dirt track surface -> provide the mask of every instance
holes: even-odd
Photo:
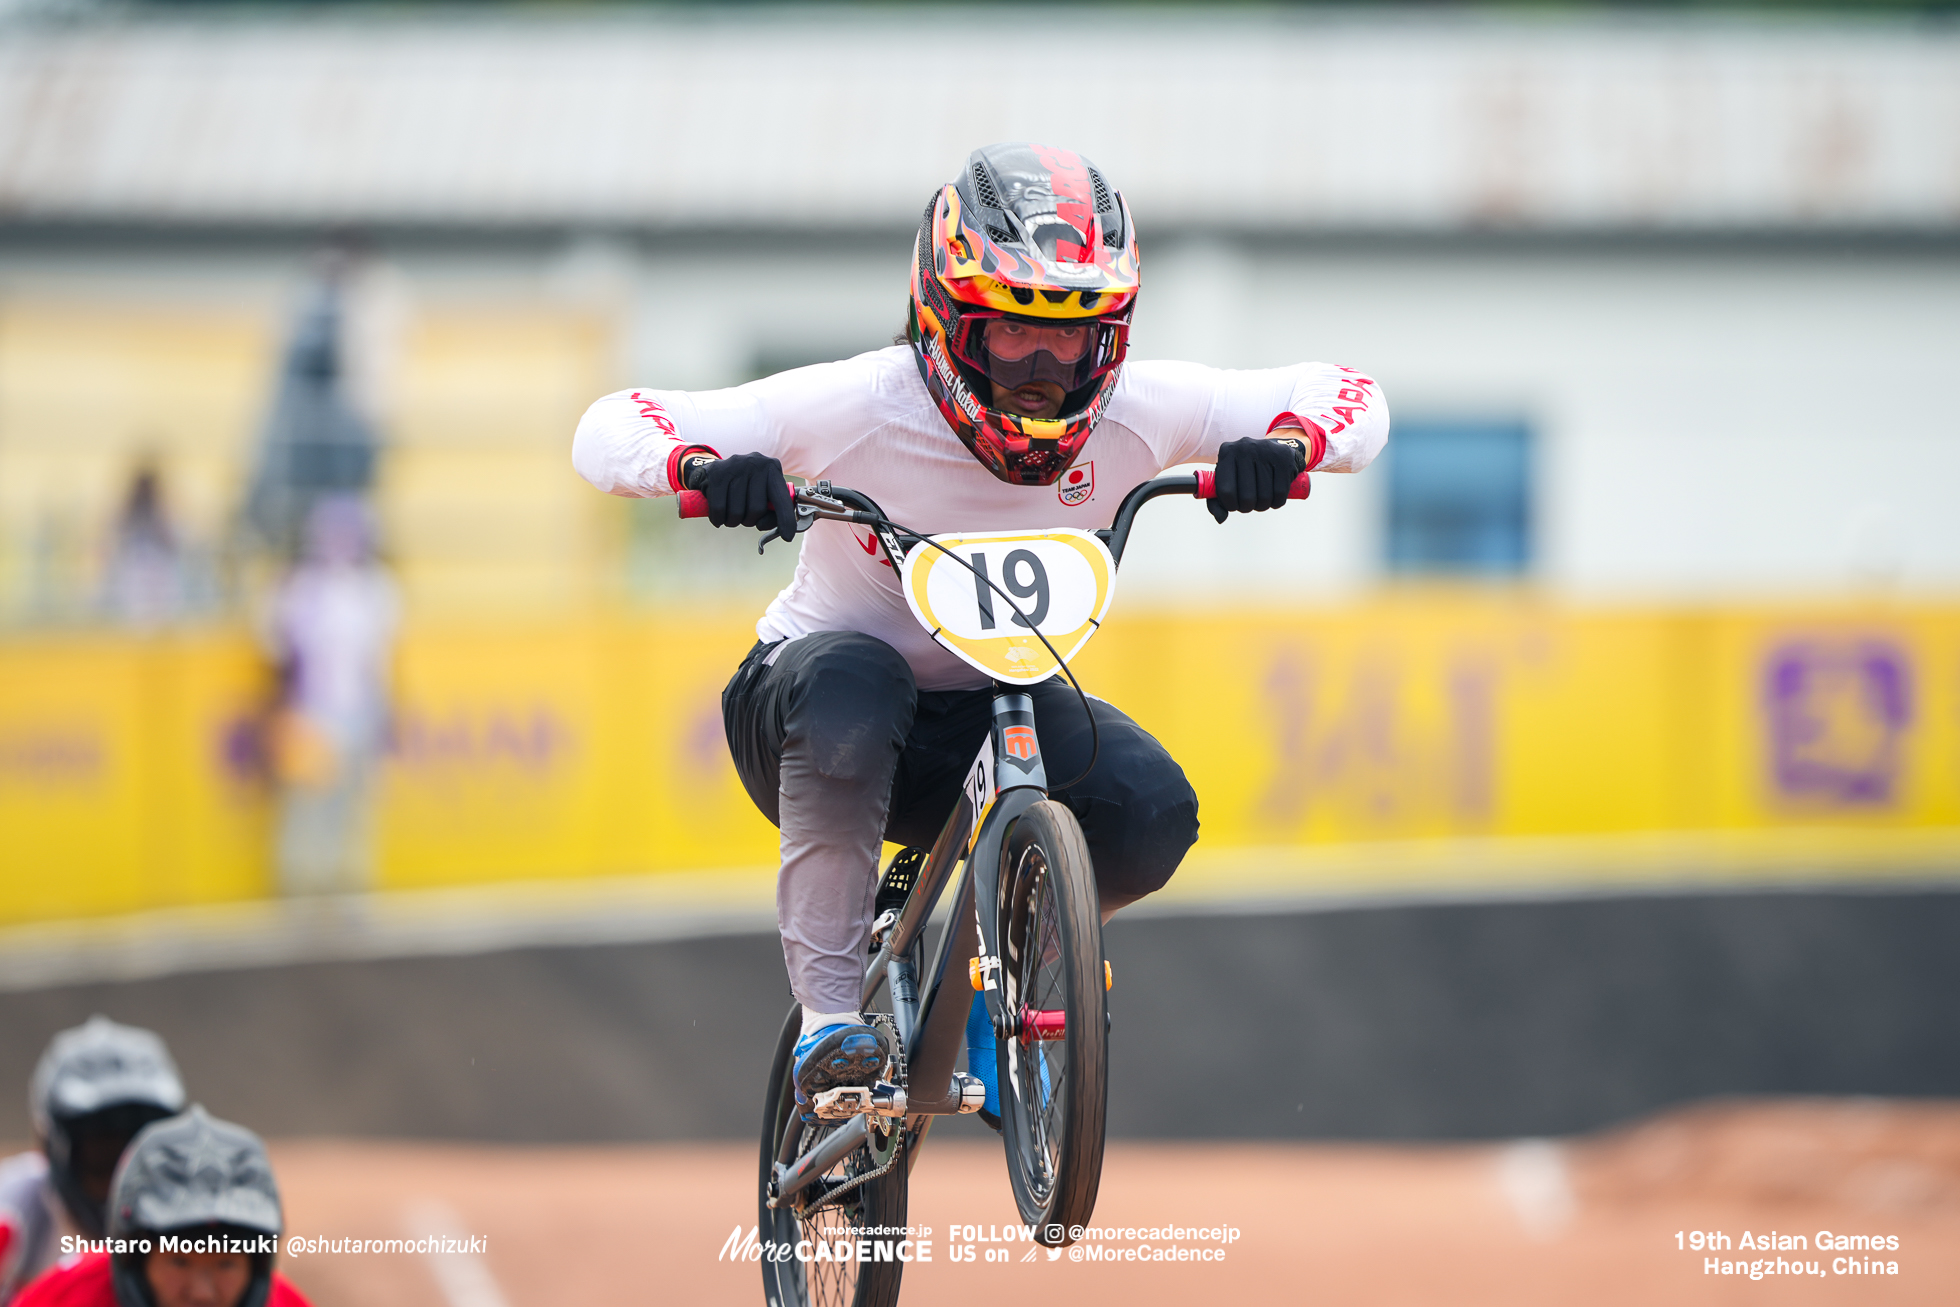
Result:
[[[1399,1304],[1952,1303],[1960,1287],[1960,1104],[1796,1101],[1702,1106],[1598,1137],[1553,1145],[1429,1146],[1124,1144],[1110,1149],[1095,1221],[1103,1226],[1235,1226],[1243,1233],[1219,1263],[1179,1265],[1023,1260],[1028,1244],[1003,1244],[1006,1262],[952,1261],[951,1225],[1006,1226],[1014,1217],[998,1145],[967,1139],[934,1139],[914,1173],[910,1221],[932,1227],[932,1261],[907,1269],[904,1301],[925,1304],[1000,1292],[1048,1301],[1145,1307],[1201,1301]],[[754,1224],[754,1151],[747,1147],[496,1148],[303,1141],[274,1148],[293,1233],[381,1238],[444,1230],[487,1238],[476,1264],[440,1268],[418,1254],[310,1255],[280,1261],[321,1307],[478,1307],[621,1303],[755,1304],[760,1301],[758,1268],[716,1260],[731,1231]],[[1823,1263],[1821,1278],[1753,1280],[1704,1274],[1705,1253],[1677,1250],[1677,1231],[1803,1234],[1813,1248],[1782,1257]],[[1817,1231],[1898,1237],[1898,1276],[1831,1275],[1836,1252],[1815,1252]],[[1766,1256],[1731,1248],[1721,1260]]]

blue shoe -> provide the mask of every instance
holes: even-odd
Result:
[[[997,1038],[988,1013],[983,994],[975,992],[966,1025],[968,1056],[968,1073],[980,1079],[985,1087],[987,1098],[981,1114],[997,1129],[1000,1113],[997,1058]]]
[[[842,1086],[872,1086],[884,1075],[888,1062],[887,1051],[880,1033],[870,1025],[838,1023],[824,1027],[800,1038],[794,1049],[795,1065],[794,1077],[798,1102],[807,1107],[818,1093]]]

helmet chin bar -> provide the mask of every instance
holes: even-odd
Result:
[[[1039,485],[1052,484],[1073,460],[1065,457],[1059,449],[1038,449],[1027,452],[1019,460],[1019,473],[1022,484]]]

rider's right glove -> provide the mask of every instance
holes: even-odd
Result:
[[[1286,505],[1292,481],[1306,468],[1306,455],[1300,443],[1292,439],[1248,438],[1223,443],[1218,452],[1214,475],[1214,496],[1207,505],[1214,519],[1222,524],[1230,513],[1266,511]]]
[[[796,529],[794,502],[779,459],[753,452],[715,460],[690,461],[684,477],[687,488],[702,491],[707,500],[709,521],[715,526],[751,526],[776,533],[783,541],[793,541]]]

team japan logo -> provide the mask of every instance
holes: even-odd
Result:
[[[1059,500],[1064,506],[1073,507],[1081,505],[1092,496],[1094,489],[1093,461],[1067,471],[1059,481],[1057,487]]]

